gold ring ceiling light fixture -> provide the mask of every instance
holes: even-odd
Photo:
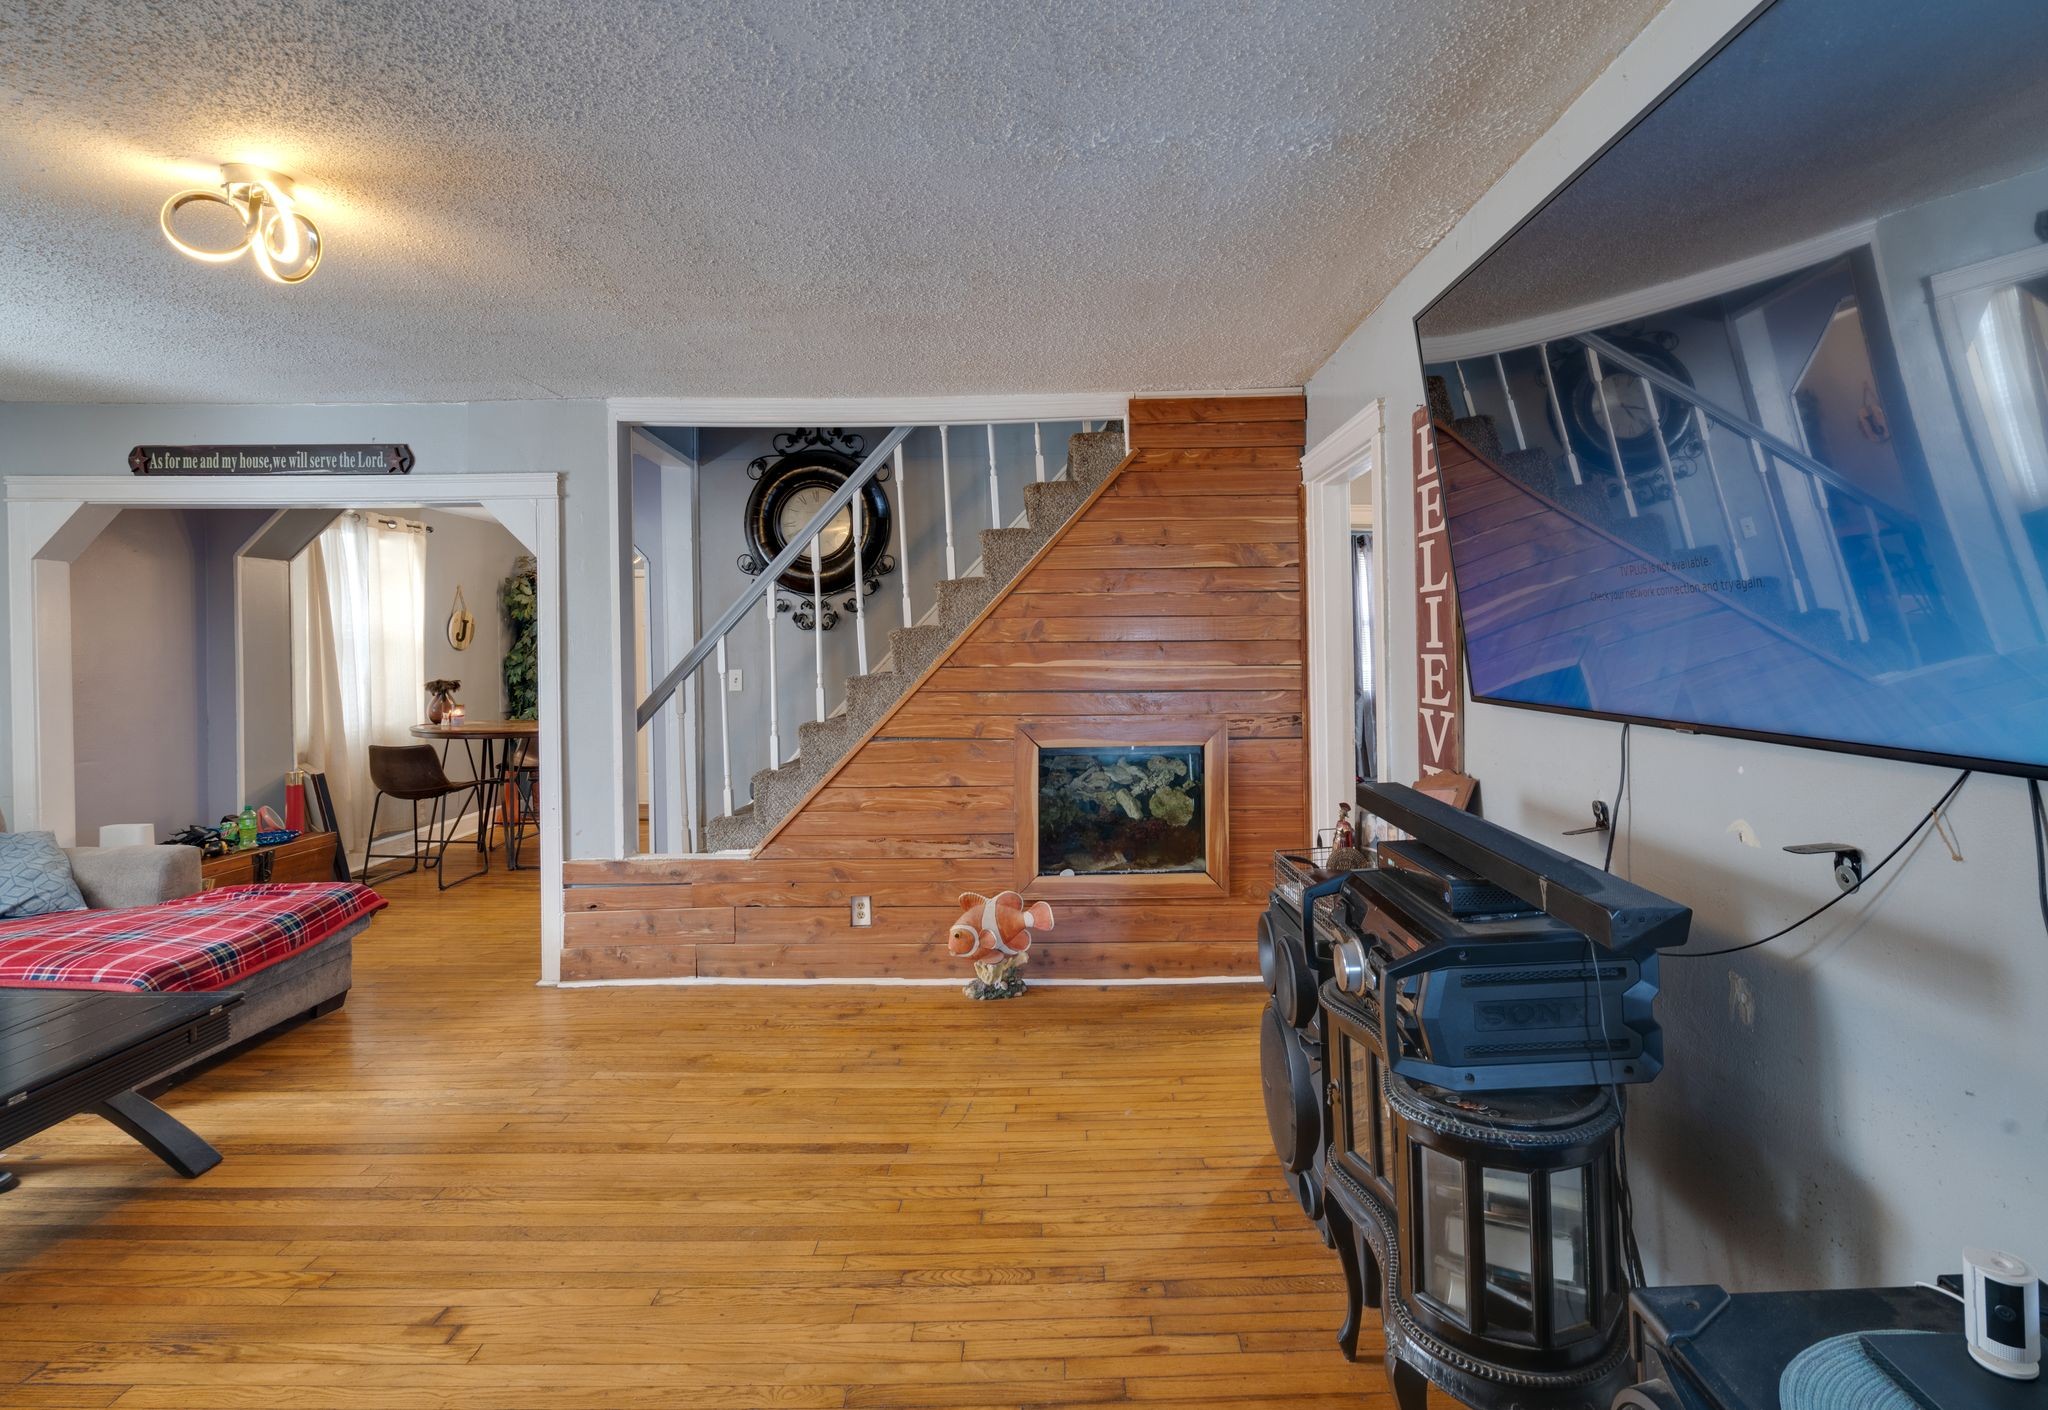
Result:
[[[279,284],[297,284],[310,277],[320,264],[322,249],[318,227],[296,207],[291,178],[247,164],[233,163],[220,166],[221,180],[218,188],[195,188],[176,193],[164,203],[159,221],[167,241],[181,253],[202,263],[227,264],[248,253],[264,276]],[[211,202],[225,206],[235,214],[243,229],[242,241],[229,247],[210,249],[188,243],[174,229],[175,216],[188,205]]]

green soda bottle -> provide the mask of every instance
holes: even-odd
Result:
[[[260,826],[254,807],[246,804],[239,816],[237,828],[239,846],[244,848],[255,847]]]

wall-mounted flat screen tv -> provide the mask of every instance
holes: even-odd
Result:
[[[1475,699],[2048,776],[2048,2],[2030,0],[1775,0],[1423,313],[1417,331],[1439,437],[1445,508]]]

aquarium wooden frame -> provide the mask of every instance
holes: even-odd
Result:
[[[1221,717],[1158,717],[1109,719],[1071,718],[1018,722],[1015,737],[1015,888],[1033,898],[1108,899],[1202,899],[1228,897],[1230,881],[1228,846],[1228,722]],[[1038,778],[1041,749],[1115,748],[1128,746],[1201,747],[1204,760],[1204,871],[1149,874],[1105,874],[1050,876],[1038,875]]]

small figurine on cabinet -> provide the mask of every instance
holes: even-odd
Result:
[[[1358,846],[1357,832],[1351,817],[1352,805],[1341,801],[1338,805],[1339,816],[1336,825],[1330,830],[1331,850],[1328,865],[1332,871],[1349,871],[1364,868],[1365,858]]]
[[[992,897],[963,892],[958,899],[963,913],[949,931],[947,942],[949,953],[972,961],[977,978],[962,990],[972,999],[1006,999],[1023,995],[1027,986],[1018,971],[1027,961],[1033,932],[1052,929],[1055,920],[1049,903],[1041,900],[1027,905],[1016,891],[1003,891]]]

